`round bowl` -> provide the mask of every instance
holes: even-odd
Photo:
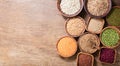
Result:
[[[79,0],[80,2],[80,8],[76,13],[72,14],[66,14],[62,11],[60,6],[61,0],[57,0],[57,7],[61,14],[66,17],[73,17],[77,15],[81,12],[83,8],[83,3],[84,5],[83,0]]]
[[[109,7],[106,12],[102,15],[99,16],[93,15],[89,12],[87,8],[87,4],[88,0],[84,0],[84,8],[87,13],[88,14],[92,17],[99,18],[105,17],[109,12],[111,10],[112,4],[111,0],[108,0],[108,2],[109,6],[108,4]]]

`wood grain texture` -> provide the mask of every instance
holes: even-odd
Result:
[[[60,14],[57,9],[56,4],[56,0],[0,0],[0,66],[76,66],[76,56],[73,57],[68,59],[61,58],[57,53],[56,48],[56,43],[59,38],[67,35],[64,28],[65,20]],[[95,66],[120,66],[120,46],[118,49],[118,55],[117,59],[116,64],[112,65],[101,64],[96,57],[96,61]]]

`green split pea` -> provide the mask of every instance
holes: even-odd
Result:
[[[109,28],[107,29],[102,32],[101,39],[105,46],[109,46],[110,47],[115,46],[118,42],[120,38],[120,37],[117,31],[111,28]]]

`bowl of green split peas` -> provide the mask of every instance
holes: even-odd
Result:
[[[105,47],[111,48],[115,48],[115,47],[119,46],[120,42],[120,33],[119,29],[114,26],[109,26],[105,28],[104,28],[101,33],[100,35],[100,39],[102,43]]]
[[[113,26],[120,27],[120,6],[114,6],[111,10],[109,14],[106,16],[106,20],[109,25]]]

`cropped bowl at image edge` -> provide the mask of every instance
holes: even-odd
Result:
[[[114,6],[111,10],[109,14],[106,16],[106,20],[109,25],[114,26],[120,27],[120,6]]]
[[[77,66],[93,66],[94,62],[94,58],[93,55],[92,55],[88,53],[80,52],[79,54],[78,52],[77,59]]]

